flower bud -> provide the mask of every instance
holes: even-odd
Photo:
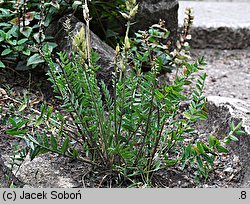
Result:
[[[135,16],[138,10],[138,3],[131,11],[130,9],[130,14],[128,15],[132,18]]]
[[[186,66],[184,64],[182,68],[183,68],[183,74],[186,75],[187,75],[187,71],[188,71]]]
[[[120,67],[122,72],[126,71],[125,70],[125,66],[123,58],[122,58],[120,62]]]
[[[125,44],[125,48],[126,50],[130,49],[130,44],[128,36],[126,34],[124,42]]]
[[[176,44],[177,48],[180,49],[181,49],[181,46],[180,41],[177,41]]]
[[[185,40],[182,34],[180,37],[180,41],[182,44]]]
[[[116,57],[117,55],[118,57],[118,55],[120,51],[120,47],[118,43],[115,50]]]
[[[127,1],[125,2],[126,6],[126,10],[129,11],[131,10],[131,2],[129,1]]]

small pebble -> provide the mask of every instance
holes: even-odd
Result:
[[[235,155],[234,154],[233,161],[235,163],[239,163],[240,161],[239,157]]]
[[[229,167],[225,169],[224,168],[223,172],[232,173],[233,172],[233,168]]]

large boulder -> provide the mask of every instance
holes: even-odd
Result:
[[[139,10],[136,16],[136,23],[133,28],[135,30],[146,30],[152,25],[158,23],[160,19],[165,20],[166,22],[166,27],[170,30],[172,39],[176,37],[177,33],[178,23],[178,11],[179,5],[177,0],[138,0],[139,4]]]
[[[242,100],[231,98],[216,96],[208,96],[207,98],[208,104],[207,109],[208,107],[208,116],[209,114],[208,120],[201,123],[199,128],[201,134],[205,134],[208,135],[212,134],[222,139],[227,136],[230,130],[230,123],[234,121],[234,124],[239,124],[237,123],[242,122],[242,130],[246,131],[244,136],[238,136],[239,142],[234,142],[230,145],[231,149],[234,153],[238,155],[242,163],[242,174],[241,187],[250,187],[250,104]]]

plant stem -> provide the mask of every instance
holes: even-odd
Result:
[[[39,41],[38,46],[40,50],[42,47],[43,36],[44,28],[44,9],[45,11],[44,2],[45,4],[44,0],[41,0],[41,4],[39,5],[41,5],[40,18],[39,27],[40,25],[39,32]]]
[[[95,111],[96,111],[98,124],[100,131],[100,136],[104,145],[104,150],[102,146],[102,152],[106,154],[106,162],[109,161],[108,148],[107,139],[108,137],[105,132],[103,126],[104,118],[104,114],[99,112],[101,108],[96,104],[98,104],[97,100],[99,100],[95,96],[93,90],[93,88],[90,81],[90,74],[88,74],[87,69],[88,69],[88,65],[86,63],[85,66],[84,71],[87,84],[88,88],[89,91],[91,96],[91,100],[93,103]],[[95,85],[97,86],[97,82],[95,80]],[[95,87],[97,88],[99,87]]]
[[[124,48],[124,55],[123,57],[124,61],[124,65],[125,67],[121,69],[125,69],[125,70],[121,70],[120,79],[118,80],[120,80],[123,87],[122,88],[121,104],[120,109],[121,107],[120,112],[120,118],[118,128],[118,134],[120,134],[122,122],[122,118],[124,114],[125,109],[124,111],[123,109],[125,101],[125,90],[126,86],[125,81],[126,74],[126,69],[128,65],[128,57],[127,53],[128,51],[125,46],[127,45],[125,45]],[[130,21],[127,22],[126,36],[128,36],[130,28]],[[125,41],[124,43],[125,44]]]
[[[153,159],[154,157],[158,147],[161,136],[163,129],[164,125],[162,125],[162,126],[159,132],[158,132],[156,140],[154,144],[155,144],[154,147],[153,151],[150,158],[147,166],[148,166],[150,169],[153,161]],[[160,126],[160,112],[159,107],[157,107],[158,123],[158,130]]]
[[[114,80],[113,84],[114,82],[114,124],[115,132],[114,130],[115,136],[116,144],[118,144],[117,126],[117,100],[116,102],[117,98],[117,77],[118,61],[118,52],[115,57],[115,67]]]
[[[140,146],[140,147],[139,151],[137,155],[133,166],[136,166],[137,165],[142,152],[143,148],[145,145],[146,140],[150,125],[150,121],[153,110],[153,105],[154,95],[152,92],[150,104],[150,109],[148,114],[148,118],[147,119],[145,132],[143,136],[143,140]]]
[[[87,50],[88,64],[89,68],[91,66],[90,62],[91,56],[91,46],[90,31],[90,21],[91,19],[89,15],[88,2],[87,4],[88,0],[85,0],[84,5],[83,14],[86,24],[86,44]]]
[[[78,111],[75,107],[71,99],[70,101],[72,108],[73,106],[74,112],[78,118],[78,119],[81,123],[82,124],[82,128],[80,128],[76,122],[77,126],[77,127],[81,134],[85,135],[82,131],[82,129],[85,129],[87,133],[87,141],[83,136],[83,140],[87,142],[91,150],[95,148],[93,147],[98,145],[96,143],[93,139],[92,140],[93,136],[90,130],[89,131],[89,126],[87,122],[88,121],[85,121],[81,115],[79,115]],[[68,92],[69,96],[73,94],[75,94],[74,91],[74,90],[71,86],[64,68],[62,64],[58,59],[57,61],[58,63],[61,68],[63,74],[65,79],[68,86]],[[103,157],[102,158],[102,153],[99,151],[97,151],[101,160],[105,163]],[[53,77],[55,82],[56,82],[56,80],[54,75],[52,71],[51,73]],[[63,96],[62,92],[60,90],[58,86],[59,91],[60,91],[62,96]],[[91,151],[93,156],[95,153],[92,151]],[[74,116],[72,114],[72,116],[74,120]],[[54,83],[56,84],[58,83]]]

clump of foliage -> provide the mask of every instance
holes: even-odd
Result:
[[[113,74],[113,95],[111,95],[105,83],[96,79],[96,73],[99,67],[95,64],[98,58],[91,48],[88,31],[83,29],[72,38],[74,51],[72,53],[60,52],[55,62],[48,47],[45,52],[41,54],[50,67],[48,75],[57,96],[63,103],[61,107],[64,113],[54,112],[52,107],[45,104],[41,107],[41,114],[31,114],[28,119],[20,117],[9,119],[13,127],[6,132],[24,139],[28,145],[27,151],[32,159],[41,154],[52,152],[85,162],[119,176],[119,184],[125,181],[138,186],[151,186],[155,171],[175,165],[182,164],[182,169],[189,165],[196,170],[198,177],[208,177],[208,173],[213,169],[213,162],[219,152],[228,152],[223,142],[213,136],[208,137],[208,142],[200,141],[196,134],[195,123],[200,120],[206,120],[207,116],[206,107],[206,101],[203,91],[206,74],[195,75],[205,63],[200,59],[193,63],[188,62],[188,56],[185,50],[188,46],[187,41],[190,37],[188,30],[193,20],[191,10],[187,10],[183,31],[177,44],[177,48],[173,52],[169,51],[169,44],[164,44],[170,32],[165,28],[164,21],[152,26],[148,31],[139,32],[134,39],[130,39],[128,35],[131,22],[138,8],[135,0],[129,0],[126,4],[126,11],[124,15],[128,21],[126,34],[122,46],[117,45],[114,62],[115,66]],[[159,73],[165,68],[176,69],[175,79],[169,84],[159,82]],[[232,130],[225,142],[236,138],[231,136],[239,132],[240,124]],[[183,92],[190,83],[195,85],[190,95],[185,95]],[[85,20],[89,20],[87,3],[84,10]],[[142,72],[144,63],[151,67],[147,72]],[[182,108],[182,102],[188,102],[188,108]],[[37,127],[42,127],[43,132]]]
[[[10,1],[6,0],[1,0],[0,3],[1,6],[0,11],[0,40],[1,44],[0,49],[0,68],[4,68],[6,64],[10,64],[14,63],[17,69],[25,69],[25,66],[32,68],[45,61],[40,57],[36,49],[32,49],[32,47],[37,47],[42,48],[46,42],[52,52],[56,45],[49,36],[45,36],[44,32],[44,28],[48,27],[48,26],[52,20],[52,15],[58,11],[60,7],[57,1],[51,1],[48,3],[38,0],[33,1],[23,0]]]
[[[0,43],[1,41],[0,50],[0,68],[4,68],[7,64],[11,64],[18,69],[22,70],[34,68],[45,61],[38,53],[37,48],[41,49],[46,44],[48,45],[51,52],[57,45],[53,37],[45,35],[45,31],[52,21],[69,12],[77,14],[81,10],[82,1],[58,0],[35,0],[31,1],[27,0],[15,0],[11,1],[7,0],[0,0]],[[120,10],[124,8],[118,5],[124,5],[125,0],[113,1],[96,1],[92,0],[90,3],[90,12],[93,13],[93,19],[90,23],[96,25],[91,27],[105,40],[108,41],[112,44],[114,44],[115,40],[113,40],[118,38],[122,28]]]

